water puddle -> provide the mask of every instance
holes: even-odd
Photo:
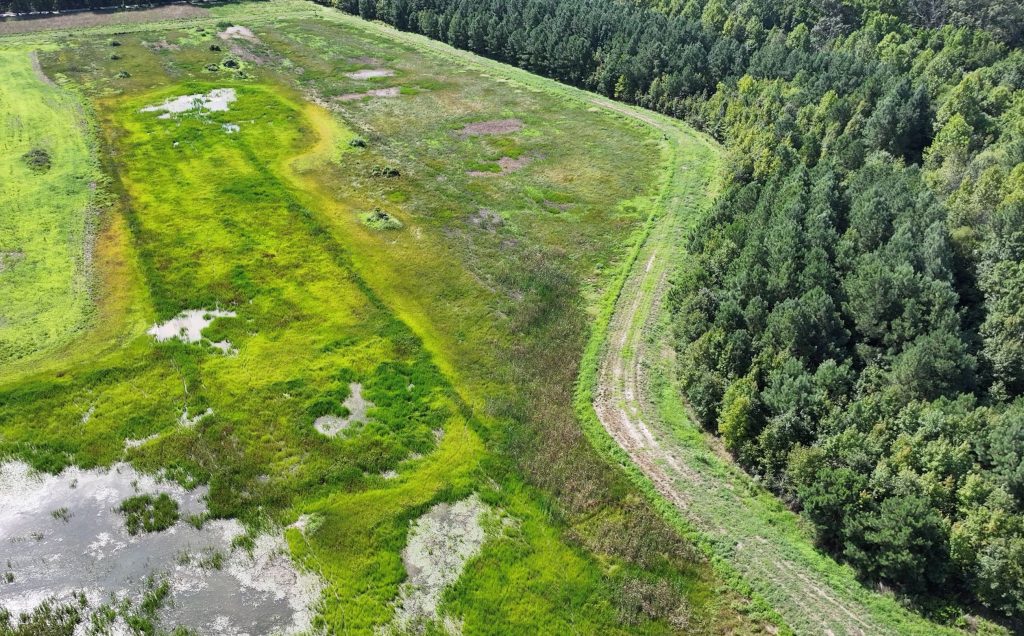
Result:
[[[343,406],[348,410],[349,415],[345,417],[334,415],[324,415],[317,418],[314,422],[314,426],[321,434],[332,437],[355,424],[364,424],[368,422],[367,409],[374,407],[373,403],[365,399],[362,395],[362,385],[358,383],[350,383],[350,396],[343,402]]]
[[[193,111],[225,112],[229,110],[229,104],[237,100],[236,90],[232,88],[222,88],[213,90],[205,94],[192,94],[169,99],[163,103],[142,108],[140,112],[162,112],[158,119],[168,119],[173,115]]]
[[[5,570],[0,581],[0,605],[14,616],[37,609],[45,600],[79,603],[78,593],[88,601],[77,633],[87,633],[90,624],[102,619],[102,605],[117,609],[125,600],[137,608],[155,580],[165,583],[170,595],[156,615],[161,628],[187,627],[201,634],[296,634],[308,631],[323,588],[319,578],[294,567],[281,534],[263,534],[253,538],[249,551],[232,544],[245,531],[235,520],[209,520],[196,529],[188,517],[205,513],[205,489],[188,490],[137,472],[125,463],[103,470],[68,469],[58,475],[40,475],[19,461],[0,465],[0,565]],[[130,534],[119,506],[128,496],[167,493],[178,505],[179,520],[163,531]]]
[[[423,633],[429,621],[440,619],[445,626],[451,621],[438,616],[438,606],[444,590],[459,579],[468,560],[479,552],[487,536],[481,521],[490,508],[475,495],[452,504],[438,503],[413,523],[402,555],[408,578],[401,586],[392,623],[378,632],[384,634]]]
[[[160,342],[176,338],[187,343],[195,343],[203,341],[202,333],[216,318],[229,318],[236,317],[236,313],[232,311],[220,310],[205,310],[201,309],[184,311],[168,321],[154,325],[146,332]],[[210,345],[226,354],[238,353],[229,342],[225,340],[214,342],[206,340]]]

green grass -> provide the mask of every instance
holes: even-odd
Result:
[[[0,199],[4,204],[0,222],[0,364],[38,354],[70,340],[84,328],[90,315],[88,235],[93,221],[88,211],[95,202],[94,188],[101,179],[90,141],[88,126],[76,97],[35,77],[28,50],[0,50],[0,67],[5,71],[0,87]]]
[[[45,70],[94,110],[111,203],[103,215],[96,250],[96,317],[86,333],[51,356],[0,368],[0,451],[52,471],[73,463],[89,467],[126,459],[144,471],[164,470],[185,484],[207,483],[212,516],[239,518],[252,529],[289,524],[305,513],[317,519],[314,530],[287,532],[293,555],[328,583],[321,621],[335,631],[364,633],[388,621],[404,571],[400,556],[409,522],[437,503],[477,493],[515,523],[486,544],[442,606],[464,620],[466,633],[662,633],[672,630],[662,614],[641,612],[625,624],[621,590],[638,581],[663,583],[671,599],[689,608],[692,632],[755,631],[740,594],[723,590],[716,574],[644,501],[642,494],[595,453],[578,427],[570,397],[594,310],[660,202],[675,149],[656,132],[629,118],[598,110],[588,96],[493,63],[448,51],[305,4],[281,2],[218,7],[207,21],[121,28],[114,60],[107,29],[61,35],[34,34],[5,40],[14,52],[49,38],[60,44],[42,56]],[[217,319],[205,333],[210,341],[229,340],[239,353],[226,356],[206,344],[156,343],[144,329],[185,309],[230,308],[238,316]],[[229,111],[162,120],[139,109],[175,96],[226,87],[239,94]],[[243,72],[206,69],[226,55],[209,49],[219,19],[249,26],[261,38]],[[340,411],[350,383],[361,382],[372,422],[327,439],[312,429],[315,415]],[[509,136],[463,137],[455,133],[468,123],[516,117],[524,130]],[[465,171],[504,156],[532,156],[533,162],[514,174],[479,180]],[[335,103],[330,98],[370,87],[401,86],[400,97]],[[369,56],[397,73],[368,83],[347,78]],[[378,207],[403,224],[400,229],[369,228],[360,216]],[[185,408],[191,415],[214,411],[190,429],[177,424]],[[475,223],[481,207],[493,211],[501,223]],[[157,50],[146,43],[162,39],[180,48]],[[124,440],[155,439],[126,450]]]
[[[127,529],[130,535],[135,535],[144,532],[159,532],[167,529],[176,523],[179,517],[177,502],[164,492],[157,496],[149,495],[139,495],[127,498],[118,506],[118,511],[124,515]]]

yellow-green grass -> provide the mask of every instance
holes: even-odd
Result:
[[[0,365],[42,353],[72,338],[86,325],[91,309],[88,273],[91,253],[90,210],[99,176],[86,120],[74,95],[44,82],[35,74],[28,49],[0,50],[0,168],[0,294]],[[38,166],[33,168],[28,159],[34,151]]]
[[[371,26],[292,3],[215,8],[216,17],[254,28],[262,44],[242,44],[261,60],[244,62],[244,78],[231,70],[206,71],[228,54],[211,20],[117,34],[118,48],[104,35],[74,34],[42,57],[49,75],[83,92],[98,116],[115,205],[105,212],[110,239],[97,247],[102,289],[97,311],[108,315],[60,361],[23,365],[0,381],[0,452],[22,456],[42,468],[107,464],[125,455],[139,467],[210,484],[213,514],[238,517],[251,526],[292,522],[302,513],[323,518],[315,533],[287,532],[294,555],[327,579],[323,621],[336,632],[362,633],[388,621],[404,570],[399,557],[409,522],[437,501],[452,501],[475,491],[514,522],[473,560],[442,606],[464,620],[467,633],[663,633],[671,628],[660,616],[627,616],[621,588],[632,579],[665,583],[690,607],[691,631],[756,630],[708,567],[657,518],[636,489],[592,452],[575,421],[570,397],[590,315],[661,198],[673,149],[655,130],[597,109],[575,93],[490,63],[431,53]],[[216,321],[206,335],[232,341],[239,355],[224,356],[206,344],[154,343],[139,326],[189,308],[231,308],[239,316]],[[376,423],[336,440],[322,437],[312,427],[312,414],[325,403],[340,403],[351,380],[363,383]],[[171,97],[224,87],[239,91],[230,112],[163,120],[138,110]],[[521,118],[524,130],[506,136],[464,137],[456,132],[469,122]],[[533,163],[500,179],[466,175],[479,164],[515,155],[533,157]],[[386,85],[402,87],[401,97],[322,107],[332,96]],[[377,206],[400,218],[404,229],[378,232],[359,219]],[[367,66],[367,56],[396,71],[395,77],[359,82],[343,74]],[[185,406],[192,415],[211,407],[215,414],[188,430],[175,423]],[[505,220],[498,228],[474,223],[479,207],[493,210]],[[378,165],[396,165],[400,178],[373,177]],[[122,442],[156,434],[156,440],[125,452]],[[230,122],[242,126],[234,135],[220,128]],[[368,141],[364,149],[348,145],[356,136]],[[180,48],[148,46],[159,39]]]

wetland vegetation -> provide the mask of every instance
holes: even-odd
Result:
[[[5,357],[0,372],[0,454],[45,473],[67,475],[121,463],[204,496],[205,510],[171,510],[154,482],[115,502],[126,542],[232,521],[244,527],[218,559],[229,574],[234,560],[288,573],[261,541],[284,536],[288,560],[322,583],[322,593],[289,607],[318,630],[366,633],[393,623],[402,598],[419,598],[402,550],[438,505],[470,501],[497,514],[498,526],[485,519],[458,573],[428,591],[438,611],[401,622],[409,630],[458,626],[466,632],[594,632],[761,631],[771,620],[668,524],[630,481],[592,449],[577,424],[571,396],[590,321],[668,186],[676,148],[653,129],[559,85],[493,63],[416,48],[384,31],[307,3],[213,7],[208,15],[182,21],[12,36],[0,40],[4,82],[5,156],[19,186],[3,190],[4,203],[26,211],[23,228],[4,254],[26,254],[0,273],[5,312],[0,332]],[[55,605],[25,603],[8,617],[15,631],[34,621],[97,621],[112,589],[78,607],[70,590],[52,588]],[[174,607],[174,573],[210,559],[170,557],[151,574],[172,581],[163,598],[146,603],[144,586],[128,596],[159,629],[204,629]],[[47,171],[33,170],[22,157],[44,147],[52,163]],[[329,436],[314,425],[324,415],[350,420]],[[32,203],[48,190],[68,199],[51,209]],[[491,178],[470,174],[486,164],[500,166]],[[531,158],[512,171],[501,167],[520,156]],[[68,529],[81,519],[70,502]],[[47,236],[27,225],[45,219]]]

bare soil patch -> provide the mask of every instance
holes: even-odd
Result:
[[[478,211],[469,217],[469,222],[475,226],[485,230],[494,231],[504,225],[504,220],[499,213],[489,208],[481,207]]]
[[[523,156],[518,158],[503,157],[497,162],[500,169],[498,172],[478,171],[467,171],[467,176],[484,177],[503,176],[517,171],[524,167],[533,161],[532,157]]]
[[[157,52],[164,51],[176,51],[180,50],[181,46],[169,42],[165,39],[153,42],[144,42],[145,46],[150,49]]]
[[[501,120],[492,120],[468,124],[458,131],[459,136],[464,137],[486,135],[497,135],[508,134],[520,131],[524,125],[522,121],[518,119],[503,119]]]
[[[180,4],[124,11],[108,10],[77,12],[56,15],[23,17],[0,20],[0,35],[7,35],[40,31],[71,29],[117,24],[130,24],[156,21],[185,19],[208,16],[208,9],[186,4]]]
[[[364,69],[357,71],[345,73],[346,76],[352,79],[358,80],[362,80],[385,77],[390,77],[396,75],[394,70],[383,68],[375,68],[373,69]]]
[[[349,93],[337,96],[335,99],[339,101],[355,101],[367,98],[394,98],[400,95],[400,87],[387,87],[389,88],[374,89],[359,93]]]
[[[0,272],[2,272],[16,263],[21,261],[26,257],[23,251],[0,251]]]
[[[55,84],[43,71],[36,51],[31,51],[29,54],[32,68],[34,73],[39,80],[46,84],[53,86]],[[3,24],[0,22],[0,33],[2,33]]]

